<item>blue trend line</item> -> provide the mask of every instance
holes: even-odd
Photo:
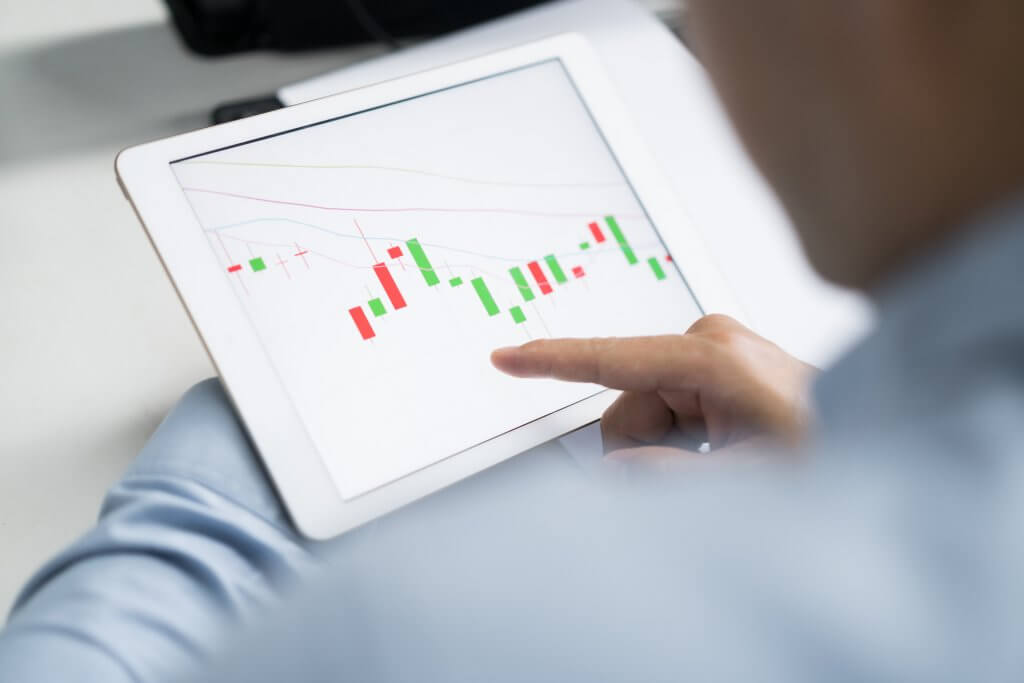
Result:
[[[207,228],[203,228],[205,232],[217,233],[229,229],[258,223],[271,222],[283,222],[302,226],[337,237],[362,241],[364,237],[357,234],[339,232],[326,227],[289,218],[279,217],[263,217]],[[512,258],[484,253],[421,240],[421,245],[495,260],[518,263],[525,259],[519,258]],[[402,237],[380,236],[368,236],[364,238],[370,240],[403,244],[407,238]],[[564,252],[557,254],[564,257],[595,252],[599,249],[592,249],[587,252],[580,251]],[[617,249],[617,245],[611,245]]]

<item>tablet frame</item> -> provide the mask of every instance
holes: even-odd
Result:
[[[295,526],[305,537],[328,539],[483,470],[524,451],[596,421],[619,393],[607,390],[349,500],[342,498],[245,314],[170,166],[174,161],[440,90],[554,58],[560,60],[694,295],[702,311],[744,317],[708,253],[701,236],[678,205],[641,138],[634,131],[597,56],[581,35],[563,34],[532,43],[249,118],[129,148],[119,154],[114,164],[120,185],[139,218],[205,346]]]

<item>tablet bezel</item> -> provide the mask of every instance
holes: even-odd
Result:
[[[595,421],[617,396],[617,392],[605,391],[354,498],[343,499],[274,370],[205,237],[192,208],[171,170],[171,162],[409,98],[555,58],[560,60],[704,312],[719,312],[742,317],[737,304],[712,262],[701,237],[674,198],[642,140],[633,129],[597,57],[580,35],[564,34],[462,62],[237,121],[130,148],[120,153],[115,164],[119,182],[141,221],[192,320],[296,527],[305,537],[325,540],[474,474],[526,450]]]

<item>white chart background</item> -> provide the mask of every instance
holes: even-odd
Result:
[[[595,393],[596,387],[508,379],[489,366],[489,352],[497,347],[550,336],[616,336],[681,332],[701,313],[606,145],[560,63],[552,61],[427,96],[177,163],[173,168],[262,343],[342,493],[351,498]],[[507,270],[554,253],[570,280],[559,286],[544,265],[555,292],[525,303]],[[412,237],[420,240],[442,282],[429,288],[403,243]],[[396,312],[371,269],[375,262],[386,262],[408,304]],[[640,260],[630,266],[602,218],[614,214]],[[489,317],[469,282],[483,277],[502,312]],[[361,304],[377,335],[363,341],[347,311]],[[388,314],[375,319],[365,303],[379,296],[388,306]],[[587,227],[598,220],[608,240],[597,245]],[[646,261],[657,257],[669,278],[658,281]],[[515,325],[508,310],[520,304],[528,321]],[[390,246],[400,246],[406,256],[395,261],[386,255]],[[247,262],[262,257],[267,269],[254,273]],[[575,279],[570,268],[579,265],[587,275]],[[447,282],[458,275],[465,283],[453,289]],[[245,268],[229,275],[227,268],[236,263]]]

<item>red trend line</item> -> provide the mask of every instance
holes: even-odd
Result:
[[[551,294],[553,290],[542,269],[537,261],[533,261],[528,264],[528,268],[536,281],[543,295]]]
[[[385,263],[378,263],[373,266],[375,273],[391,302],[394,309],[397,310],[404,308],[407,304]]]
[[[432,207],[405,207],[391,208],[369,207],[338,207],[286,200],[282,200],[192,187],[183,187],[183,191],[203,193],[260,202],[328,211],[333,211],[359,213],[392,213],[415,212],[460,213],[489,213],[531,216],[576,218],[581,217],[590,217],[592,213],[562,212],[552,212],[503,208],[454,208]]]

